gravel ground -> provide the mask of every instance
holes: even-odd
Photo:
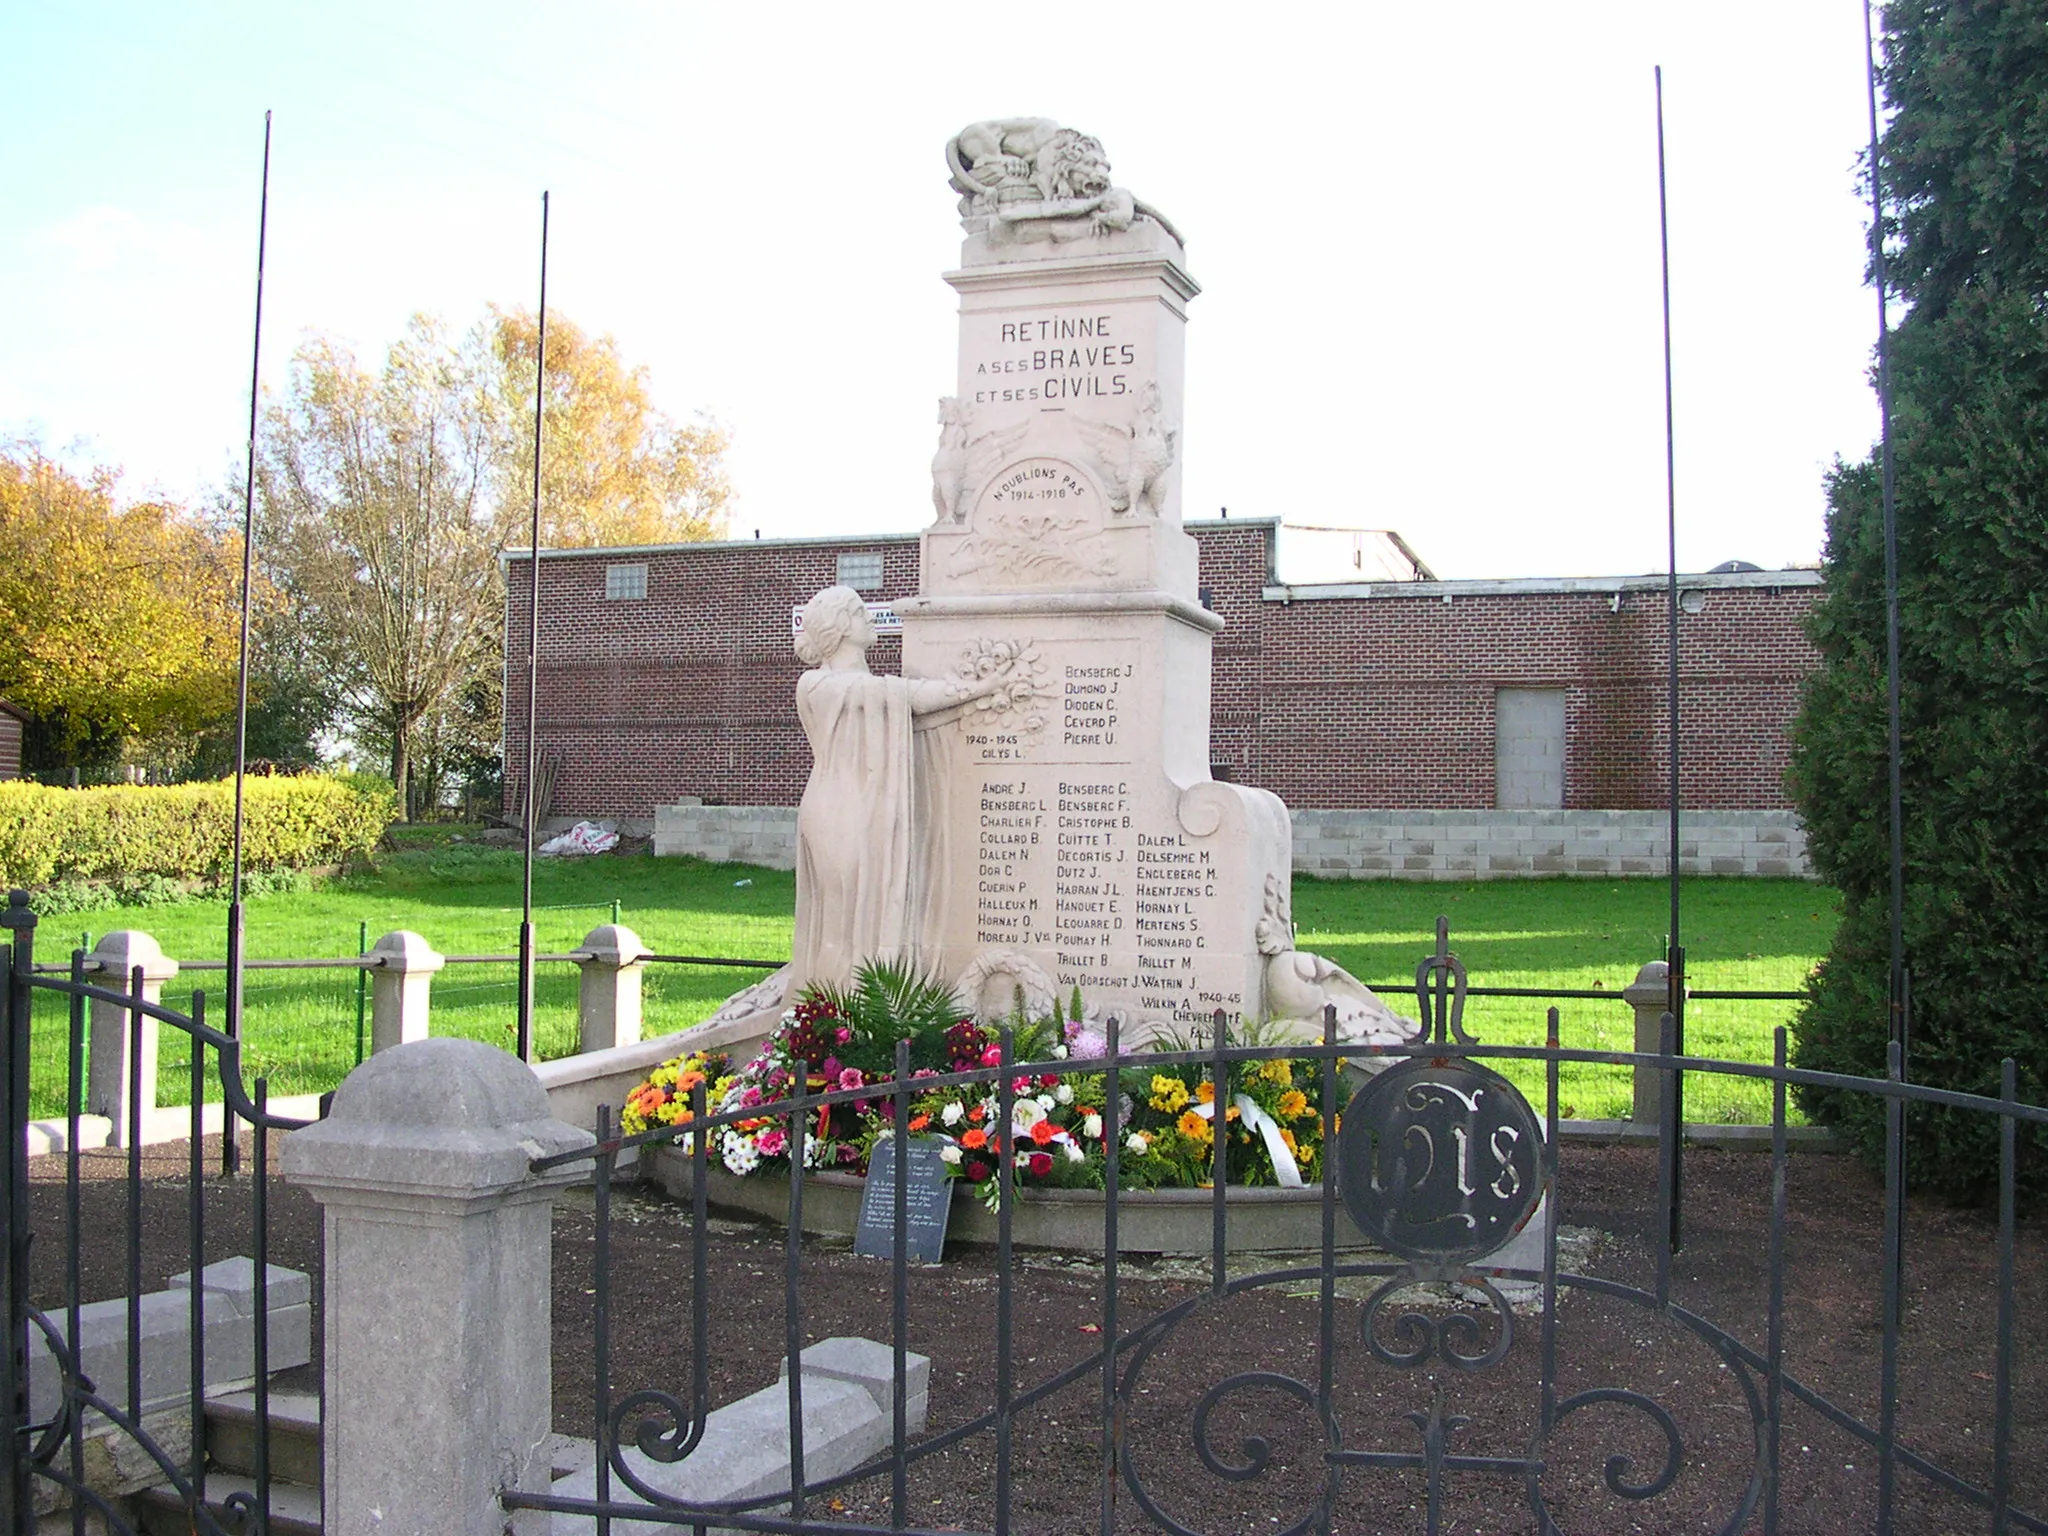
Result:
[[[1608,1457],[1628,1454],[1641,1478],[1663,1463],[1662,1439],[1642,1413],[1609,1405],[1574,1414],[1551,1440],[1542,1488],[1553,1516],[1567,1533],[1718,1531],[1741,1499],[1755,1435],[1736,1376],[1694,1335],[1620,1299],[1570,1293],[1556,1315],[1559,1394],[1605,1386],[1641,1389],[1670,1410],[1684,1445],[1677,1481],[1654,1502],[1621,1501],[1602,1486]],[[1190,1433],[1199,1398],[1223,1377],[1251,1369],[1316,1381],[1317,1299],[1267,1286],[1196,1306],[1147,1361],[1125,1429],[1144,1489],[1177,1521],[1203,1532],[1277,1531],[1310,1505],[1321,1478],[1322,1429],[1304,1406],[1270,1387],[1227,1395],[1210,1418],[1210,1440],[1222,1461],[1242,1461],[1247,1435],[1266,1439],[1271,1460],[1257,1479],[1228,1481],[1202,1466]],[[1899,1420],[1906,1443],[1974,1482],[1991,1477],[1996,1230],[1983,1216],[1916,1200],[1910,1212]],[[1803,1153],[1789,1165],[1787,1369],[1849,1411],[1872,1418],[1879,1384],[1881,1188],[1847,1158]],[[1506,1359],[1483,1373],[1379,1365],[1361,1344],[1355,1284],[1338,1303],[1333,1411],[1345,1449],[1416,1452],[1422,1439],[1409,1414],[1465,1415],[1448,1446],[1453,1455],[1523,1456],[1534,1438],[1541,1327],[1518,1317]],[[1687,1161],[1687,1244],[1674,1263],[1674,1300],[1760,1350],[1766,1312],[1769,1159],[1755,1154],[1693,1151]],[[690,1381],[688,1212],[653,1194],[620,1194],[611,1246],[615,1393]],[[943,1265],[911,1272],[909,1347],[933,1357],[932,1431],[964,1423],[992,1405],[996,1276],[992,1251],[954,1246]],[[783,1335],[781,1233],[715,1217],[708,1235],[713,1344],[708,1370],[714,1404],[773,1382]],[[1013,1530],[1061,1535],[1100,1526],[1099,1373],[1091,1372],[1021,1416],[1015,1432]],[[1562,1153],[1560,1220],[1587,1233],[1585,1272],[1636,1285],[1652,1283],[1653,1151],[1569,1146]],[[1872,1449],[1797,1404],[1785,1421],[1782,1529],[1807,1533],[1872,1529],[1879,1476]],[[1103,1281],[1099,1262],[1045,1253],[1022,1258],[1012,1339],[1020,1388],[1099,1355]],[[2048,1515],[2048,1220],[2025,1222],[2017,1261],[2014,1478],[2019,1507]],[[561,1203],[554,1231],[555,1418],[561,1432],[591,1435],[594,1218],[587,1190]],[[801,1257],[804,1334],[889,1337],[887,1266],[813,1239]],[[994,1445],[985,1433],[913,1465],[907,1518],[915,1525],[986,1530],[993,1524]],[[89,1300],[126,1291],[125,1153],[92,1153],[82,1158],[83,1294]],[[186,1148],[172,1143],[145,1154],[141,1268],[146,1290],[186,1266]],[[1413,1470],[1350,1469],[1342,1476],[1334,1531],[1422,1531],[1426,1489]],[[1539,1529],[1520,1479],[1498,1471],[1448,1472],[1442,1530],[1490,1535]],[[33,1164],[33,1284],[40,1304],[59,1303],[64,1273],[62,1159]],[[1116,1296],[1123,1327],[1204,1292],[1201,1273],[1183,1264],[1129,1263]],[[1900,1474],[1899,1530],[1935,1533],[1986,1531],[1990,1517],[1908,1471]],[[319,1211],[298,1190],[273,1185],[270,1223],[273,1262],[319,1271]],[[250,1180],[206,1182],[208,1259],[249,1251]],[[886,1475],[819,1500],[840,1515],[889,1523]],[[1153,1529],[1128,1487],[1116,1484],[1116,1530]],[[1482,1346],[1496,1335],[1491,1309],[1469,1310]]]

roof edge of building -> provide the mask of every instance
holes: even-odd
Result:
[[[1664,592],[1670,579],[1665,573],[1628,576],[1543,577],[1316,584],[1269,584],[1262,590],[1265,600],[1280,602],[1386,598],[1453,600],[1458,597],[1574,594],[1609,595]],[[1683,590],[1806,588],[1822,586],[1823,579],[1818,569],[1797,568],[1774,571],[1678,573],[1677,584]]]

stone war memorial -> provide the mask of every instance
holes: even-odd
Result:
[[[959,269],[945,275],[961,304],[955,393],[942,399],[918,594],[894,605],[903,625],[903,677],[873,676],[866,663],[875,632],[860,596],[844,586],[820,592],[804,609],[796,649],[806,665],[794,702],[815,760],[798,817],[796,940],[790,968],[740,995],[686,1039],[694,1046],[731,1045],[764,1035],[807,984],[846,983],[863,960],[904,959],[948,983],[976,1016],[1042,1015],[1078,989],[1090,1017],[1118,1017],[1127,1043],[1203,1028],[1219,1009],[1234,1020],[1281,1021],[1319,1039],[1325,1005],[1335,1003],[1343,1038],[1398,1043],[1414,1030],[1323,957],[1295,951],[1289,912],[1290,821],[1275,794],[1209,777],[1211,646],[1224,621],[1198,599],[1196,542],[1181,528],[1185,324],[1197,294],[1180,233],[1164,215],[1114,183],[1100,143],[1042,118],[974,123],[945,146],[965,233]]]

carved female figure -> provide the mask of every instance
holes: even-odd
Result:
[[[798,680],[795,705],[815,758],[798,813],[796,925],[789,996],[812,981],[846,984],[860,960],[918,956],[924,945],[930,891],[944,863],[942,798],[948,776],[925,760],[940,750],[931,729],[957,717],[959,707],[1009,684],[1008,673],[973,679],[920,679],[872,674],[866,660],[877,634],[865,604],[852,588],[838,585],[820,592],[806,605],[795,651],[810,668]]]

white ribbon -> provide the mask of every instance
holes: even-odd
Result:
[[[1282,1138],[1280,1124],[1247,1095],[1239,1094],[1232,1101],[1245,1125],[1261,1135],[1274,1168],[1277,1185],[1289,1188],[1303,1188],[1304,1184],[1296,1159]],[[1214,1103],[1205,1103],[1194,1106],[1194,1113],[1206,1120],[1214,1120]]]

